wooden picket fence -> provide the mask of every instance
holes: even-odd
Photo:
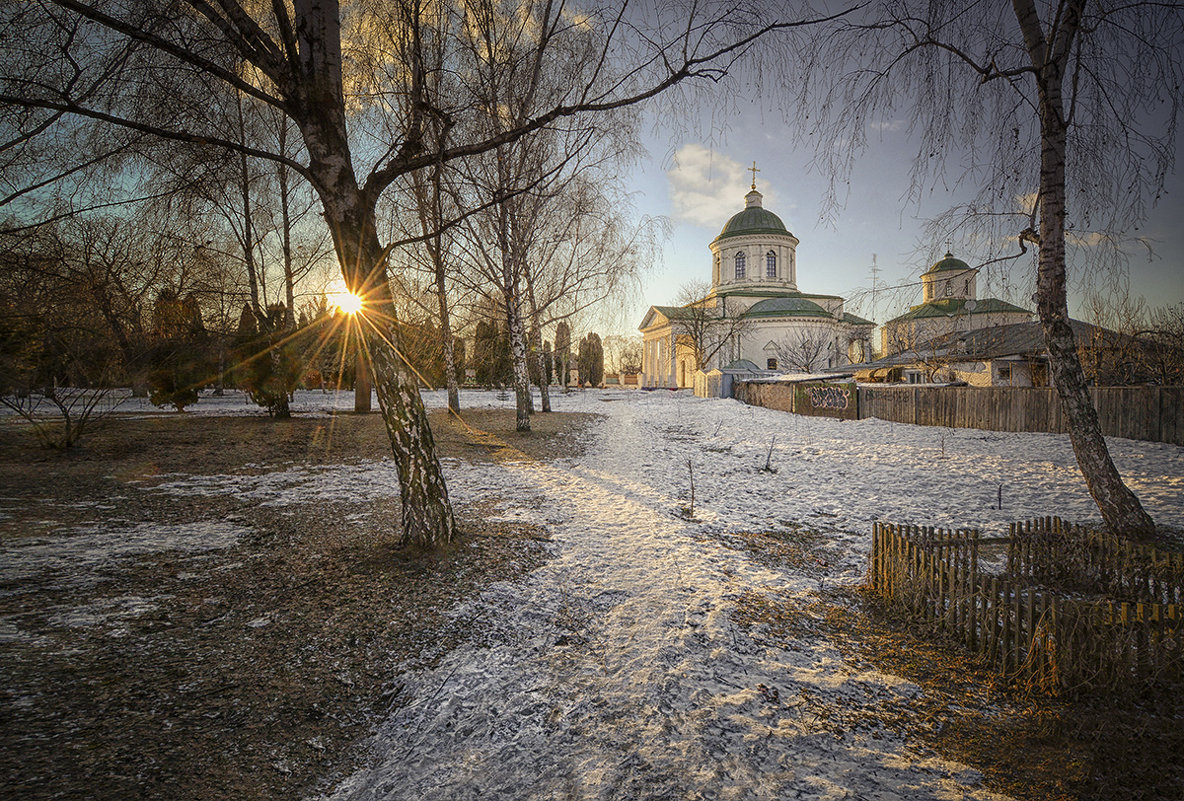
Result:
[[[1034,583],[1063,590],[1153,604],[1174,605],[1184,603],[1184,554],[1163,552],[1151,546],[1117,538],[1106,533],[1071,524],[1056,517],[1047,517],[1009,525],[1007,572],[1013,576],[1025,578]]]
[[[1093,689],[1123,690],[1153,682],[1180,680],[1184,675],[1184,610],[1179,606],[1184,570],[1179,554],[1166,554],[1051,519],[1013,524],[1008,537],[983,538],[978,530],[952,530],[906,525],[874,524],[869,583],[873,591],[923,628],[953,637],[981,655],[1006,676],[1053,693]],[[1007,546],[1008,566],[1004,575],[986,575],[978,569],[985,548]],[[1110,598],[1082,594],[1082,586],[1104,587]],[[1078,563],[1090,567],[1082,580],[1073,569]],[[1059,585],[1065,575],[1076,579],[1071,590]]]

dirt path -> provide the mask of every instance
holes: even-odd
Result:
[[[597,448],[583,459],[547,464],[524,459],[502,460],[500,472],[459,470],[452,480],[454,494],[506,497],[495,519],[542,521],[557,542],[558,556],[522,583],[497,585],[455,613],[483,621],[484,637],[453,652],[434,669],[415,675],[407,685],[415,700],[387,721],[373,744],[375,765],[351,777],[331,797],[335,799],[416,799],[959,798],[993,798],[972,770],[915,753],[883,729],[874,716],[845,715],[847,708],[906,704],[920,689],[906,682],[848,664],[826,638],[806,633],[785,648],[768,644],[737,623],[737,603],[755,591],[806,599],[828,576],[842,570],[842,558],[821,548],[796,571],[770,569],[714,535],[708,508],[702,520],[686,520],[679,509],[688,503],[671,492],[671,469],[700,448],[693,438],[656,430],[637,407],[614,413],[594,430]]]

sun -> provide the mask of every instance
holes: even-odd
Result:
[[[363,298],[350,292],[344,292],[336,296],[335,304],[343,313],[351,315],[360,312],[364,304]]]

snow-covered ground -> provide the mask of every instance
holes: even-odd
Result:
[[[905,704],[921,690],[906,681],[847,663],[833,643],[808,630],[782,648],[753,639],[731,614],[742,594],[754,592],[806,605],[824,582],[857,582],[864,573],[872,520],[1004,530],[1008,521],[1052,514],[1079,521],[1097,517],[1064,435],[997,433],[803,417],[676,392],[580,391],[554,397],[555,409],[604,415],[590,431],[587,454],[544,464],[525,457],[484,464],[446,461],[450,491],[458,504],[481,503],[498,519],[542,524],[554,541],[555,558],[520,583],[500,583],[450,613],[476,621],[481,637],[453,651],[434,669],[397,677],[410,700],[373,737],[369,765],[328,791],[330,799],[992,799],[973,770],[930,756],[870,722],[841,732],[825,722],[838,711]],[[180,495],[229,490],[274,506],[315,497],[396,496],[398,489],[389,460],[338,466],[302,466],[256,475],[178,476],[156,489]],[[1119,469],[1159,523],[1184,529],[1184,448],[1114,438],[1109,445]],[[822,533],[826,567],[773,569],[727,543],[729,533],[804,529]],[[352,408],[351,394],[298,393],[295,409],[309,414]],[[253,414],[240,398],[202,399],[191,413]],[[465,391],[462,406],[512,407],[512,397]],[[694,474],[694,520],[684,516]],[[428,405],[443,406],[443,392],[425,393]]]
[[[556,558],[521,584],[500,584],[451,613],[477,620],[484,636],[452,653],[436,669],[401,678],[412,700],[384,723],[372,742],[372,764],[332,790],[333,799],[988,798],[974,771],[926,755],[872,725],[840,735],[819,722],[842,708],[907,703],[920,689],[899,679],[852,666],[819,634],[805,634],[788,649],[757,643],[729,616],[741,594],[750,591],[807,603],[824,581],[857,581],[864,571],[871,523],[876,519],[1003,531],[1008,521],[1051,513],[1079,521],[1096,516],[1065,436],[925,428],[870,420],[851,422],[803,417],[686,394],[592,391],[556,396],[556,409],[605,415],[591,432],[588,455],[547,464],[524,458],[495,464],[446,463],[454,499],[495,505],[498,519],[542,524],[555,540]],[[365,463],[347,468],[300,468],[257,476],[185,477],[160,488],[177,493],[234,490],[276,505],[298,495],[394,494],[397,489],[387,463]],[[1184,526],[1184,449],[1115,439],[1111,448],[1121,470],[1161,524]],[[728,533],[799,527],[825,533],[829,570],[767,568],[723,542]],[[465,407],[512,405],[493,393],[463,393]],[[694,520],[684,519],[694,473]],[[303,409],[318,408],[316,394],[297,398]],[[443,405],[442,393],[429,393],[428,405]]]
[[[807,634],[786,649],[757,644],[728,615],[746,589],[807,601],[822,581],[857,581],[864,570],[871,522],[876,519],[1001,529],[1011,520],[1044,513],[1080,520],[1095,516],[1064,436],[1004,434],[810,418],[678,393],[578,392],[557,398],[557,409],[606,414],[593,433],[588,455],[547,465],[523,459],[495,466],[449,464],[452,492],[460,501],[496,500],[505,519],[542,523],[556,540],[557,558],[519,585],[500,585],[452,613],[485,621],[489,634],[408,683],[414,700],[385,723],[373,741],[374,763],[333,790],[332,799],[568,799],[808,798],[913,799],[990,798],[974,771],[920,753],[873,726],[840,736],[817,723],[829,710],[906,701],[920,690],[901,679],[850,666],[825,638]],[[1120,468],[1161,524],[1184,525],[1184,449],[1115,439],[1111,445]],[[768,569],[708,534],[798,527],[825,531],[838,564],[825,574]],[[688,502],[691,469],[695,473],[695,522],[678,513]],[[465,394],[464,405],[501,404],[494,396]],[[771,443],[773,473],[763,470]],[[1003,510],[995,508],[1003,484]]]

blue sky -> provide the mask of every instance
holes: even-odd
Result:
[[[967,195],[935,188],[920,207],[905,200],[912,148],[905,134],[889,132],[866,151],[852,175],[846,205],[836,218],[826,221],[818,219],[828,181],[810,170],[811,153],[794,148],[786,137],[763,125],[757,130],[739,128],[714,134],[711,145],[653,128],[646,144],[650,152],[629,174],[637,214],[667,217],[673,229],[639,294],[612,324],[622,333],[634,333],[648,305],[673,303],[680,286],[691,280],[710,281],[710,243],[730,216],[742,209],[752,176],[745,169],[756,161],[758,189],[764,194],[764,207],[778,214],[798,240],[798,282],[800,291],[840,295],[852,299],[852,310],[872,318],[871,292],[873,253],[879,269],[878,286],[887,287],[915,282],[932,260],[945,252],[946,242],[924,242],[922,222]],[[1165,193],[1140,231],[1130,233],[1150,240],[1153,253],[1132,242],[1126,267],[1131,295],[1144,297],[1151,308],[1184,301],[1184,179],[1178,170],[1168,180]],[[979,296],[1003,297],[1031,309],[1031,270],[1024,265],[1006,276],[985,276],[980,285]],[[921,301],[919,286],[876,294],[874,319],[880,323]],[[1080,314],[1084,269],[1070,264],[1070,313]],[[961,251],[954,245],[954,254],[976,265],[985,255]]]

